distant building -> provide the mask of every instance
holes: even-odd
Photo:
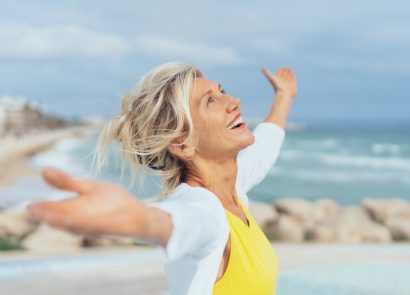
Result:
[[[44,114],[40,111],[36,102],[29,101],[27,98],[22,97],[0,96],[0,135],[11,134],[18,135],[26,133],[30,131],[42,129],[52,129],[65,126],[67,123],[62,119],[57,117]]]

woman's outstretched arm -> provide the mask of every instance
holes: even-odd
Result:
[[[171,235],[173,227],[171,215],[157,208],[146,206],[121,187],[112,183],[88,179],[76,179],[54,168],[43,169],[43,177],[49,184],[59,189],[70,191],[78,194],[74,197],[58,201],[45,201],[31,204],[27,208],[33,220],[43,221],[54,227],[67,230],[77,234],[92,235],[111,235],[132,236],[165,247]]]
[[[271,84],[273,86],[276,96],[272,105],[270,112],[264,122],[269,122],[274,123],[280,126],[285,129],[288,117],[294,98],[297,93],[297,85],[296,76],[290,68],[285,67],[283,68],[279,68],[274,75],[267,69],[263,69],[264,74]]]

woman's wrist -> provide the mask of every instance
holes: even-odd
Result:
[[[288,92],[280,90],[279,89],[276,93],[276,95],[275,99],[285,100],[288,101],[293,102],[294,99],[296,95],[294,94],[292,94]]]

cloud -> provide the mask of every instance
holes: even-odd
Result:
[[[25,23],[4,23],[0,25],[0,57],[5,58],[54,58],[65,57],[108,58],[121,56],[129,51],[130,47],[127,41],[118,35],[97,32],[90,30],[78,25],[51,25],[40,27],[35,27]]]
[[[163,58],[174,58],[178,59],[180,58],[190,60],[194,62],[218,64],[238,64],[241,60],[237,52],[234,48],[223,46],[216,46],[208,44],[192,43],[194,42],[183,41],[165,37],[153,35],[145,35],[137,40],[136,46],[138,50],[153,56]]]

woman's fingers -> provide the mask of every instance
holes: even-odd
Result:
[[[49,222],[51,216],[62,216],[67,214],[73,210],[71,203],[73,201],[67,200],[60,201],[50,201],[38,202],[28,205],[27,209],[33,219],[38,221],[42,221]]]
[[[76,205],[77,198],[71,198],[66,200],[56,201],[47,201],[34,203],[27,206],[27,209],[29,213],[31,218],[36,221],[41,221],[51,225],[55,227],[67,229],[74,232],[83,229],[79,225],[82,221],[79,219],[81,218],[77,213],[78,209]]]
[[[263,73],[268,80],[269,80],[273,87],[276,83],[275,78],[276,80],[275,76],[267,69],[265,68],[261,71],[263,71]]]
[[[84,193],[90,189],[92,181],[91,180],[75,179],[65,173],[54,168],[47,168],[42,171],[42,175],[45,180],[51,185],[59,189],[71,191],[80,193]]]

